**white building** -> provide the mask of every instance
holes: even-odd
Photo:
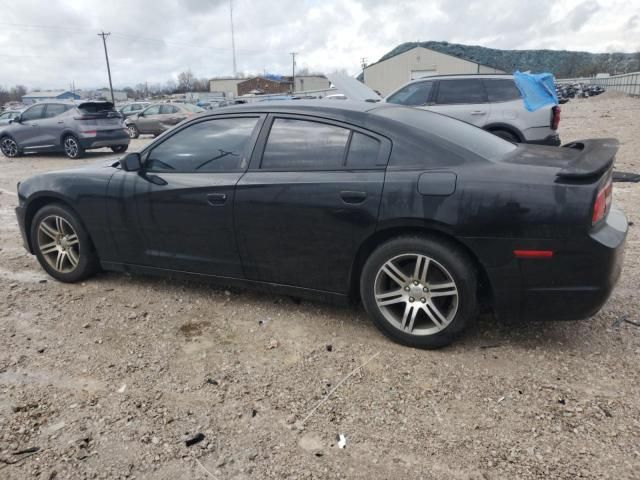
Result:
[[[501,70],[465,59],[417,46],[409,50],[373,64],[367,66],[364,70],[364,83],[371,88],[385,96],[409,81],[418,78],[436,75],[463,74],[492,73],[506,73]]]
[[[331,83],[325,76],[321,75],[295,75],[295,92],[302,92],[322,90],[326,90],[330,88]]]
[[[238,96],[238,91],[237,87],[238,83],[248,80],[245,78],[225,77],[227,78],[216,78],[210,79],[209,83],[210,89],[209,87],[210,92],[219,92],[223,93],[227,97],[232,98]]]

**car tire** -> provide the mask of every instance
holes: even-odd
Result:
[[[127,130],[128,134],[131,139],[135,139],[139,138],[140,134],[139,131],[135,125],[131,123],[127,125]]]
[[[22,152],[19,147],[16,141],[12,138],[8,136],[0,138],[0,149],[5,157],[9,158],[13,158],[21,156]]]
[[[34,253],[43,269],[51,276],[57,280],[67,283],[73,283],[83,280],[97,271],[98,267],[98,259],[89,236],[86,230],[73,211],[64,204],[47,204],[36,213],[31,224],[30,238]]]
[[[360,282],[361,299],[366,311],[378,328],[387,336],[398,343],[412,347],[430,349],[443,347],[451,343],[477,315],[477,273],[474,263],[467,254],[452,243],[428,236],[402,236],[386,242],[373,251],[366,261],[362,270]]]
[[[491,133],[503,139],[513,143],[520,143],[520,141],[516,135],[509,131],[501,129],[497,129],[495,130],[491,130]]]
[[[115,153],[117,154],[126,152],[128,148],[128,145],[117,145],[119,146],[115,146],[111,147],[111,150]]]
[[[73,135],[66,135],[63,139],[63,146],[64,152],[67,157],[71,159],[79,159],[83,157],[85,152],[80,143],[78,139]]]

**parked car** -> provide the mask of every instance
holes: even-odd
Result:
[[[0,126],[9,124],[11,120],[20,114],[20,110],[5,110],[7,111],[3,111],[0,115]]]
[[[129,138],[121,116],[114,108],[112,102],[94,101],[73,102],[57,101],[35,103],[13,118],[10,123],[0,129],[0,149],[6,157],[16,157],[28,152],[58,151],[63,152],[71,159],[81,158],[86,150],[108,147],[115,153],[123,153],[128,149]]]
[[[557,146],[561,143],[557,131],[560,120],[560,106],[551,106],[532,112],[527,111],[512,75],[499,75],[456,75],[427,77],[412,81],[390,94],[384,101],[389,103],[416,107],[447,115],[475,125],[511,142],[531,143]]]
[[[132,102],[120,108],[119,111],[123,116],[124,118],[128,118],[132,115],[139,113],[151,104],[148,102]]]
[[[205,112],[202,108],[186,103],[163,103],[149,106],[139,113],[128,117],[125,121],[130,139],[138,138],[140,134],[149,134],[158,135],[189,117],[198,113]]]
[[[190,119],[144,147],[140,153],[129,153],[116,164],[40,174],[19,183],[17,215],[25,246],[51,276],[63,282],[79,282],[98,269],[168,275],[189,275],[230,285],[256,286],[277,293],[343,302],[359,298],[375,324],[393,340],[416,347],[439,347],[452,341],[476,316],[479,304],[489,304],[499,316],[529,319],[573,319],[591,316],[605,303],[620,273],[628,225],[624,214],[612,206],[612,163],[619,144],[614,140],[586,140],[560,148],[511,143],[466,123],[428,111],[382,103],[301,101],[268,102],[225,108]]]

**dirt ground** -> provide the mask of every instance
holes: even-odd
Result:
[[[624,273],[608,304],[590,320],[554,323],[543,321],[514,325],[483,317],[453,346],[437,351],[419,351],[395,345],[378,333],[360,307],[344,308],[201,284],[105,273],[79,285],[64,285],[50,279],[23,249],[13,211],[15,182],[34,173],[92,162],[112,156],[108,151],[91,153],[85,160],[72,161],[59,156],[30,156],[12,160],[0,158],[0,476],[4,479],[263,479],[412,478],[433,479],[640,479],[640,259],[640,184],[615,183],[615,201],[635,224],[630,227]],[[640,172],[640,100],[607,94],[592,99],[575,100],[564,106],[560,132],[563,140],[612,136],[622,141],[616,167],[621,170]],[[204,433],[203,440],[187,448],[185,440]],[[337,435],[346,436],[346,449],[338,448]],[[141,138],[132,147],[143,146],[151,138]],[[38,452],[15,453],[37,446]]]

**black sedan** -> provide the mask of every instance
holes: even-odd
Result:
[[[373,321],[386,335],[406,345],[431,348],[447,344],[475,318],[480,304],[490,305],[498,316],[528,319],[573,319],[591,316],[603,306],[620,274],[627,228],[625,214],[612,207],[612,166],[618,146],[615,140],[584,140],[561,148],[513,144],[465,123],[430,112],[399,106],[368,103],[300,101],[227,107],[189,119],[137,152],[109,165],[37,175],[19,184],[17,214],[26,247],[52,277],[64,282],[78,282],[100,269],[213,279],[227,285],[250,285],[283,294],[340,301],[359,298]]]

